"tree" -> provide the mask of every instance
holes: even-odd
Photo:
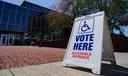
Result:
[[[114,29],[119,30],[120,32],[120,34],[124,35],[123,33],[123,29],[119,26],[123,26],[122,21],[123,15],[125,15],[125,5],[123,1],[124,0],[62,0],[61,3],[65,3],[64,5],[68,7],[68,9],[66,9],[65,13],[69,13],[72,17],[73,15],[73,18],[78,17],[84,15],[90,14],[100,11],[105,11],[105,12],[107,16],[109,27],[112,33]]]
[[[121,0],[111,0],[114,2],[112,2],[110,7],[106,7],[106,12],[109,26],[109,27],[112,32],[114,29],[119,30],[120,34],[123,35],[125,34],[123,32],[125,31],[120,27],[123,26],[124,26],[122,22],[123,20],[123,16],[125,15],[125,11],[126,11],[124,2]]]
[[[73,22],[72,17],[69,16],[59,12],[53,11],[51,12],[47,15],[47,20],[49,24],[50,31],[53,36],[53,40],[54,39],[58,38],[56,39],[61,38],[68,38],[68,37],[65,32],[68,31],[69,28],[71,28],[72,22],[72,20]]]

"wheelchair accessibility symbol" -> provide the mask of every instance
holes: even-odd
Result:
[[[80,34],[89,33],[93,32],[94,28],[94,26],[95,18],[90,18],[92,19],[82,20],[81,21],[79,27],[78,33]]]
[[[81,31],[86,32],[86,31],[91,29],[88,25],[87,23],[86,25],[86,21],[84,21],[84,25],[81,27]]]

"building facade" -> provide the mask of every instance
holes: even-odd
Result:
[[[0,1],[0,45],[11,45],[26,44],[27,42],[27,40],[34,39],[44,38],[48,31],[47,21],[45,21],[45,15],[51,11],[50,9],[39,6],[29,2],[25,1],[21,4],[21,6],[16,5],[12,4],[2,1]]]

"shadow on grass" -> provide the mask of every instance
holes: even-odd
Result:
[[[128,68],[122,67],[123,66],[109,64],[102,63],[101,74],[102,75],[96,75],[99,76],[128,76]],[[68,68],[70,68],[78,70],[87,72],[92,73],[91,69],[84,68],[80,67],[74,67],[68,66]]]

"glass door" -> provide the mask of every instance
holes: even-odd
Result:
[[[8,45],[13,45],[14,41],[14,35],[8,35]]]
[[[0,41],[1,45],[6,45],[7,43],[7,35],[6,34],[2,34],[1,37]]]

